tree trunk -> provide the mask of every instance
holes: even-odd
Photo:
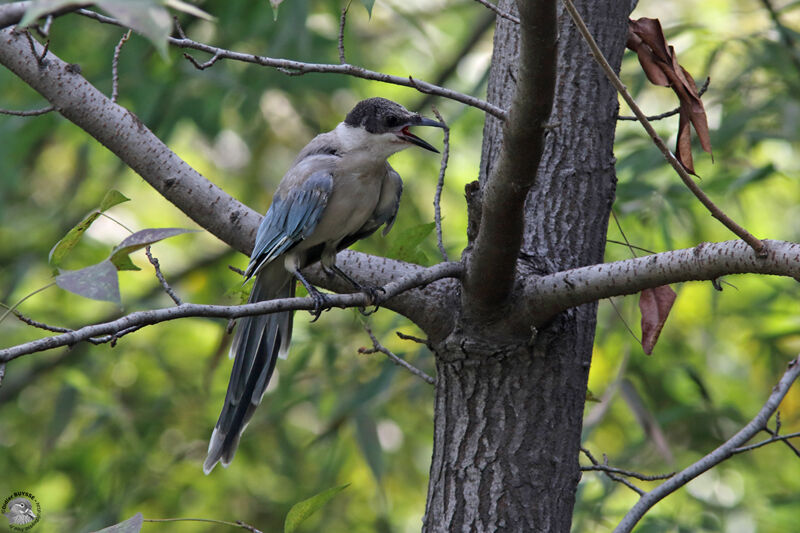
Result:
[[[561,314],[539,331],[511,316],[494,325],[461,319],[446,338],[433,339],[437,360],[434,447],[424,526],[424,532],[481,531],[569,532],[579,476],[578,458],[584,402],[594,336],[596,304],[588,304]],[[525,237],[517,269],[521,276],[541,274],[602,262],[608,218],[616,185],[612,147],[618,107],[616,93],[594,61],[566,13],[559,11],[558,78],[544,154],[527,201]],[[629,6],[615,0],[587,1],[578,2],[578,8],[613,67],[618,69],[625,44]],[[498,17],[488,95],[490,102],[507,109],[515,91],[519,25]],[[487,115],[480,179],[482,188],[488,180],[502,143],[502,124]],[[516,13],[514,2],[500,1],[501,10]]]

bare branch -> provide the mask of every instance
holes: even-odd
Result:
[[[758,257],[748,244],[737,240],[718,243],[702,243],[694,248],[671,251],[632,259],[578,268],[536,278],[526,278],[524,289],[519,297],[519,305],[531,314],[520,313],[532,320],[535,325],[541,325],[558,313],[572,307],[604,298],[628,294],[634,294],[644,289],[684,281],[705,281],[715,279],[725,275],[751,273],[779,275],[800,279],[800,244],[769,240],[765,241],[767,253],[766,257]]]
[[[19,22],[32,4],[32,1],[21,1],[0,5],[0,29],[4,29]],[[75,11],[83,7],[91,6],[90,2],[80,4],[76,3],[55,10],[46,16],[44,29],[42,31],[42,35],[47,35],[52,18]]]
[[[589,450],[581,446],[581,450],[592,463],[594,467],[601,467],[597,469],[603,472],[609,478],[624,485],[641,496],[645,493],[644,491],[626,479],[609,470],[608,468],[603,468],[589,451]],[[581,467],[581,471],[588,467]]]
[[[0,362],[7,362],[23,355],[69,345],[103,335],[119,336],[129,333],[129,328],[138,328],[180,318],[195,317],[233,318],[293,310],[311,310],[316,307],[312,298],[286,298],[236,306],[184,304],[167,308],[135,312],[113,321],[88,326],[59,335],[48,337],[0,350]],[[410,290],[444,278],[460,276],[462,266],[458,263],[441,263],[429,268],[421,268],[410,275],[384,285],[382,293],[383,298],[388,299]],[[333,308],[361,307],[372,304],[370,295],[359,293],[328,295],[328,300]]]
[[[36,59],[39,66],[43,66],[45,55],[46,57],[49,47],[50,41],[47,39],[41,53],[37,53],[35,41],[31,35],[30,31],[24,30],[22,33],[26,36],[31,52]]]
[[[591,51],[594,58],[604,71],[612,84],[623,97],[646,131],[656,145],[687,187],[709,211],[713,217],[717,219],[731,231],[747,243],[760,255],[765,253],[763,242],[751,234],[722,211],[711,200],[699,187],[656,132],[646,117],[603,55],[598,46],[571,0],[562,0],[575,24]]]
[[[2,386],[2,382],[5,374],[6,364],[7,363],[0,363],[0,386]]]
[[[348,75],[354,77],[413,88],[423,93],[432,94],[453,100],[479,109],[501,119],[505,119],[506,111],[484,100],[426,82],[369,70],[355,65],[343,64],[308,63],[294,60],[275,58],[231,51],[197,42],[187,38],[179,38],[169,37],[168,42],[172,45],[180,48],[193,49],[205,52],[213,56],[219,55],[219,59],[227,59],[260,65],[274,68],[291,75],[303,75],[309,73],[330,73]],[[78,13],[101,22],[126,27],[117,20],[86,9],[82,9]]]
[[[487,0],[475,0],[479,3],[483,5],[493,11],[499,16],[506,19],[511,21],[517,24],[521,23],[520,19],[510,14],[505,12],[500,9],[496,5],[492,3]]]
[[[443,150],[438,180],[434,200],[434,205],[435,223],[437,238],[437,244],[444,261],[449,261],[446,251],[443,244],[441,209],[440,202],[443,189],[445,175],[449,158],[449,138],[450,130],[438,110],[434,107],[432,111],[440,122],[445,125],[443,129],[444,131]]]
[[[204,70],[210,67],[216,63],[221,57],[217,54],[216,54],[206,61],[200,64],[194,57],[187,53],[183,53],[183,57],[190,61],[196,69],[200,70]]]
[[[753,450],[775,442],[787,441],[791,439],[800,437],[800,432],[796,432],[794,433],[779,435],[774,435],[763,441],[750,445],[739,447],[733,450],[733,454],[737,454]],[[797,449],[792,447],[795,451],[797,454]]]
[[[160,265],[158,259],[153,256],[151,252],[151,248],[149,245],[145,247],[145,252],[148,259],[154,268],[157,279],[168,296],[174,301],[176,305],[181,305],[182,301],[181,300],[167,282],[160,269]]]
[[[503,144],[498,160],[482,191],[483,198],[479,230],[472,253],[468,258],[464,282],[464,309],[476,315],[497,316],[507,303],[516,279],[516,264],[523,237],[525,203],[528,192],[534,183],[544,147],[545,125],[550,115],[554,96],[556,75],[556,41],[557,15],[555,2],[532,2],[518,0],[517,5],[522,19],[516,89],[507,120],[504,125]]]
[[[734,455],[736,449],[740,447],[766,426],[767,422],[779,405],[791,386],[800,374],[800,355],[788,363],[786,371],[757,415],[742,429],[715,450],[685,469],[678,473],[669,480],[642,496],[638,502],[634,505],[614,530],[614,533],[626,533],[630,532],[647,511],[659,501],[701,474]]]
[[[0,114],[10,115],[17,116],[26,117],[43,115],[52,111],[55,109],[54,106],[49,106],[44,108],[34,110],[24,111],[19,111],[0,109]]]
[[[131,30],[128,30],[123,36],[115,47],[112,63],[112,86],[111,101],[116,103],[118,98],[118,87],[119,79],[118,64],[121,51],[123,45],[131,37]]]
[[[346,21],[346,17],[348,10],[350,6],[350,0],[343,8],[342,7],[340,18],[338,38],[338,46],[339,60],[340,64],[346,64],[345,52],[344,43],[344,33]]]
[[[403,333],[397,330],[396,334],[400,339],[405,340],[409,340],[417,343],[426,345],[430,348],[431,347],[430,342],[426,339],[421,338]]]
[[[402,367],[429,384],[435,384],[435,379],[423,371],[415,367],[389,350],[381,344],[365,321],[364,328],[373,343],[373,349],[359,348],[358,352],[362,354],[370,354],[379,352],[384,354],[395,364]]]
[[[0,30],[0,63],[45,97],[62,114],[104,145],[139,174],[152,186],[196,222],[228,244],[249,255],[261,216],[231,197],[194,170],[166,146],[130,111],[114,103],[79,74],[79,70],[50,53],[46,65],[41,68],[33,61],[26,40],[10,29]]]

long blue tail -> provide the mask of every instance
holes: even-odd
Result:
[[[226,468],[234,457],[241,435],[261,400],[274,370],[277,358],[286,356],[291,338],[293,311],[240,318],[229,353],[234,362],[223,408],[210,440],[207,457],[203,466],[204,473],[208,474],[220,460]],[[254,302],[295,296],[295,284],[291,274],[286,271],[281,261],[276,261],[265,266],[256,279],[248,302]]]

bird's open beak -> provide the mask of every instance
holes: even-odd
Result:
[[[397,132],[397,136],[403,140],[435,153],[439,153],[439,151],[432,145],[410,132],[409,129],[412,126],[428,126],[444,128],[444,124],[434,120],[420,116],[416,116],[414,119],[404,126]]]

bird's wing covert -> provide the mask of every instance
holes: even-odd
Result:
[[[282,197],[277,194],[262,221],[257,234],[256,241],[246,273],[248,278],[260,271],[263,266],[276,258],[310,235],[314,230],[326,206],[332,187],[332,173],[325,171],[318,171],[309,175],[307,179],[292,188]]]

